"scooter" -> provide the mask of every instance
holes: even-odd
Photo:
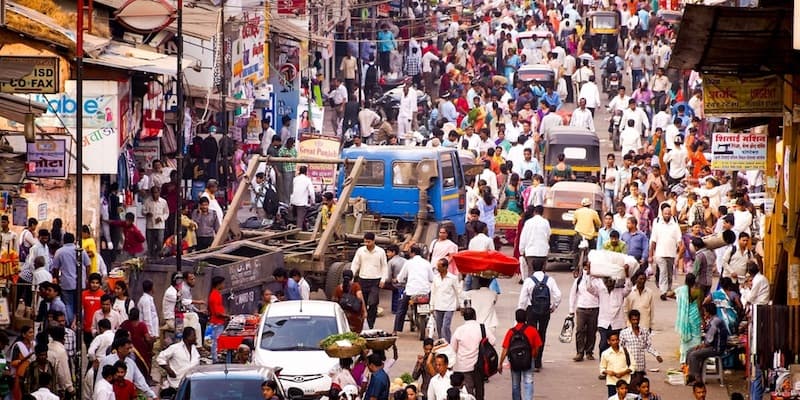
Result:
[[[416,329],[418,332],[420,340],[424,340],[426,336],[426,329],[429,317],[431,312],[429,303],[430,299],[430,295],[418,295],[416,296],[412,296],[409,302],[409,315],[410,329],[412,332]]]
[[[383,120],[392,122],[396,121],[399,111],[400,99],[403,93],[403,87],[396,87],[379,96],[372,102],[373,108],[382,118]],[[421,118],[421,121],[425,121],[430,108],[430,98],[424,91],[417,90],[418,119]]]
[[[607,94],[609,100],[611,100],[618,92],[620,85],[620,77],[618,72],[613,72],[607,77],[607,81],[605,85],[605,90]]]

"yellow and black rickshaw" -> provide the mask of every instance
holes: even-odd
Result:
[[[575,243],[575,232],[573,220],[574,211],[581,207],[581,199],[588,198],[592,203],[592,209],[602,210],[603,192],[599,185],[595,183],[579,182],[558,182],[548,189],[544,202],[544,210],[543,217],[549,221],[551,229],[550,244],[548,260],[569,263],[574,269],[578,260]]]
[[[549,184],[554,182],[553,172],[554,168],[559,161],[557,156],[564,154],[565,162],[571,169],[574,179],[567,176],[566,180],[585,182],[599,182],[601,169],[600,148],[599,138],[595,133],[583,128],[568,126],[552,127],[546,139],[546,145],[544,161],[546,175],[545,179]]]
[[[586,23],[590,38],[592,48],[601,53],[603,49],[613,54],[617,54],[618,50],[618,46],[621,23],[619,13],[612,11],[596,11],[588,14]]]

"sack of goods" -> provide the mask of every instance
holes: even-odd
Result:
[[[625,278],[625,265],[627,265],[631,274],[637,270],[639,266],[638,261],[633,257],[625,254],[604,250],[591,250],[588,254],[588,260],[590,264],[591,275],[598,277],[610,277],[616,279],[620,279]]]

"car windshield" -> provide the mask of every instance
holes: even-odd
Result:
[[[270,317],[265,320],[263,332],[260,342],[260,347],[265,350],[280,351],[311,350],[321,350],[318,343],[328,336],[338,333],[336,318],[326,316],[282,316],[280,317]]]
[[[184,398],[193,400],[220,399],[234,400],[243,399],[257,399],[263,397],[261,390],[261,379],[243,378],[232,378],[228,379],[202,379],[192,380],[189,391]]]

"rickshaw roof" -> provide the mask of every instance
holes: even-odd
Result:
[[[619,16],[620,15],[616,12],[612,11],[593,11],[595,12],[590,12],[587,17],[602,16],[614,16],[618,18]]]
[[[529,39],[533,37],[534,35],[538,38],[542,38],[551,37],[553,36],[552,32],[545,30],[537,30],[533,31],[526,31],[522,32],[517,35],[517,39]]]
[[[594,183],[586,182],[566,181],[562,181],[556,183],[549,188],[550,192],[579,192],[594,195],[602,193],[602,188],[598,184]]]

